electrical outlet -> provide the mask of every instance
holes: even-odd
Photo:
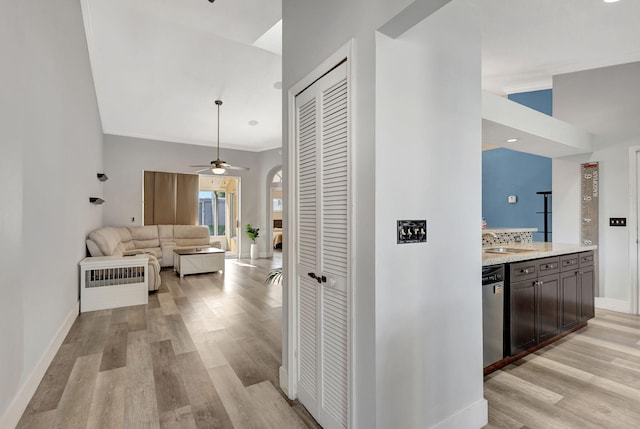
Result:
[[[397,220],[397,244],[418,243],[427,241],[427,225],[426,220]]]
[[[627,223],[627,219],[625,218],[610,218],[609,226],[623,227],[626,227]]]

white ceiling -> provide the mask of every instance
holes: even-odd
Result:
[[[483,89],[499,94],[504,94],[551,88],[553,75],[636,61],[640,61],[640,0],[622,0],[616,3],[606,3],[602,0],[475,0],[478,5],[483,28],[482,33],[482,81]]]
[[[216,111],[213,101],[218,98],[224,101],[221,111],[221,147],[258,151],[281,146],[281,90],[273,86],[281,80],[281,0],[216,0],[213,4],[206,0],[157,1],[147,0],[82,0],[89,50],[104,133],[212,146],[216,144]],[[640,0],[624,0],[609,5],[600,0],[475,0],[483,28],[482,62],[483,68],[482,84],[484,89],[500,94],[550,88],[553,75],[640,60]],[[258,125],[250,126],[249,121],[258,121]]]
[[[205,0],[158,1],[154,0],[82,0],[82,4],[91,62],[104,133],[215,146],[217,125],[215,99],[221,99],[220,140],[221,147],[249,150],[262,150],[281,146],[281,90],[274,88],[274,84],[281,81],[281,55],[251,45],[281,19],[281,0],[219,0],[212,4]],[[249,121],[258,121],[258,125],[250,126]]]

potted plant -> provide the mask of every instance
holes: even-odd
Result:
[[[282,284],[283,272],[283,268],[281,267],[275,267],[277,268],[272,268],[268,274],[265,280],[265,283],[267,286],[272,285],[280,285]]]
[[[254,228],[251,224],[247,224],[245,229],[248,237],[252,240],[251,248],[250,251],[250,255],[251,259],[256,259],[258,256],[258,248],[255,240],[259,237],[259,228]]]

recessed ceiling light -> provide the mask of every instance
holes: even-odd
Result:
[[[614,3],[620,1],[618,0],[604,0],[605,3]]]
[[[509,143],[513,143],[518,141],[520,139],[516,138],[509,138],[511,139],[507,139],[506,142]]]
[[[252,126],[256,126],[258,123],[259,122],[255,120],[251,120],[247,123]]]

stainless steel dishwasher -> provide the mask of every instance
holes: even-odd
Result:
[[[500,360],[504,357],[504,290],[505,272],[504,265],[483,266],[482,273],[483,337],[483,367],[486,367]]]

